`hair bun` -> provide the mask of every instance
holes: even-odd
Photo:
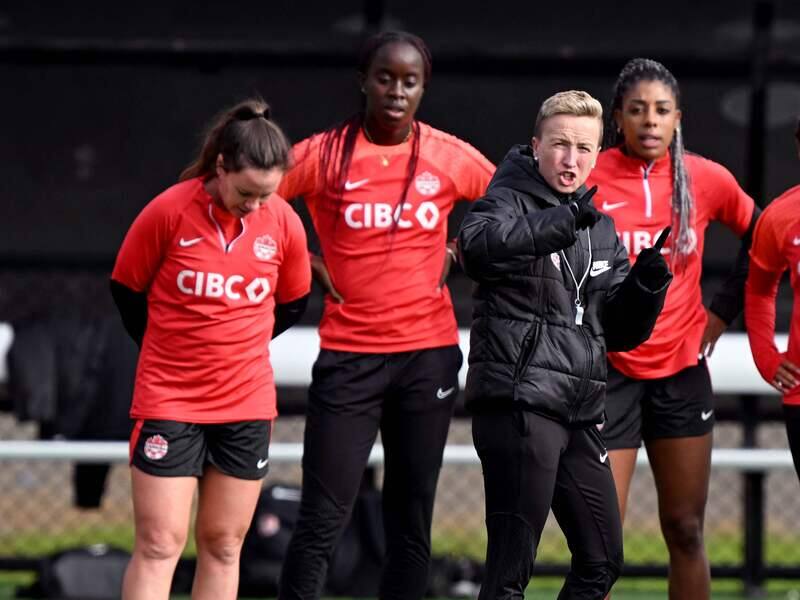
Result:
[[[259,111],[255,108],[251,106],[242,106],[232,114],[235,120],[246,121],[254,119],[263,118],[268,121],[270,117],[270,111],[268,105],[261,111]]]

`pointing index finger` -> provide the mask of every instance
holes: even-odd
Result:
[[[667,226],[661,233],[656,241],[655,245],[653,246],[656,250],[660,252],[669,235],[671,231],[671,226]]]

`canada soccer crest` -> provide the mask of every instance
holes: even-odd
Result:
[[[160,460],[168,453],[168,442],[160,435],[153,435],[146,439],[144,446],[144,452],[147,458],[154,460]]]
[[[273,238],[270,235],[266,234],[256,238],[253,245],[253,250],[256,257],[261,260],[268,260],[275,256],[277,249],[277,245]]]
[[[436,194],[440,189],[440,179],[436,176],[426,170],[415,178],[415,188],[421,195],[428,196]]]
[[[556,269],[560,271],[561,269],[561,260],[559,254],[554,252],[550,254],[550,258],[552,262]]]

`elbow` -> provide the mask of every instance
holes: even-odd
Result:
[[[458,261],[465,274],[471,279],[476,280],[480,278],[481,273],[486,272],[487,260],[487,253],[485,249],[485,244],[480,243],[481,237],[476,232],[466,228],[462,228],[457,239],[457,251]]]

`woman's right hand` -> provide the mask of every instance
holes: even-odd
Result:
[[[782,353],[780,362],[775,375],[770,383],[779,391],[784,394],[790,391],[800,383],[800,368],[792,362],[785,358]]]
[[[334,287],[329,272],[322,256],[311,254],[310,257],[311,269],[313,278],[321,285],[324,291],[332,296],[337,303],[343,303],[344,299],[337,291]]]

